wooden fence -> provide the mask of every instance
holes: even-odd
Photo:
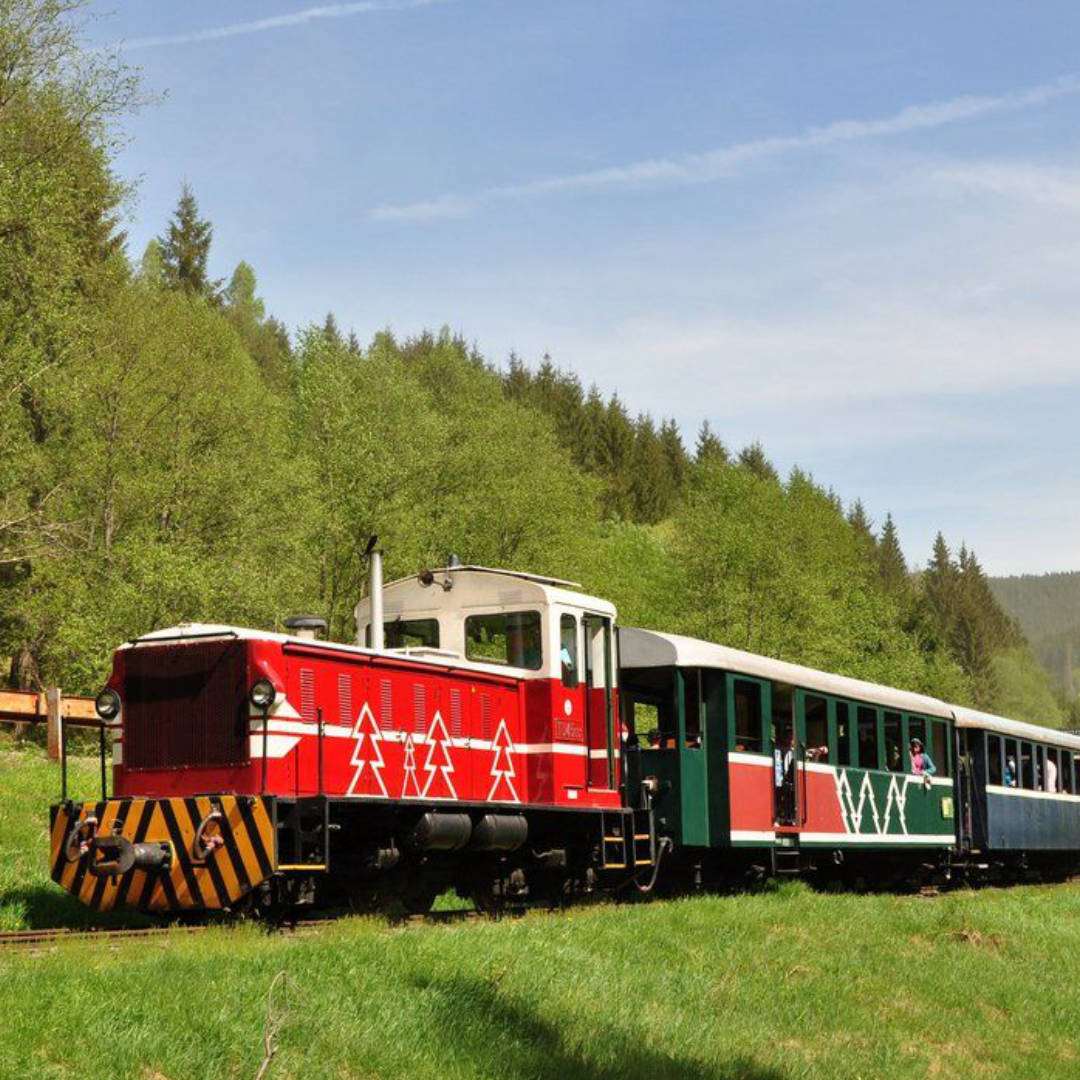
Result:
[[[0,690],[0,723],[18,725],[47,724],[47,747],[49,757],[58,761],[62,755],[62,726],[99,728],[101,723],[95,711],[93,698],[73,696],[64,697],[59,688],[50,688],[41,692],[6,691]]]

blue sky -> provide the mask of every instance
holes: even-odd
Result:
[[[545,353],[637,410],[677,418],[690,445],[703,418],[733,447],[759,438],[783,471],[797,463],[849,500],[860,495],[879,523],[892,510],[910,560],[924,563],[936,530],[974,547],[992,573],[1080,569],[1080,272],[1080,6],[1055,0],[916,3],[879,0],[431,0],[330,4],[113,1],[90,29],[96,41],[120,42],[151,88],[168,96],[133,119],[119,169],[141,183],[129,228],[135,254],[163,227],[186,177],[215,228],[214,274],[226,277],[240,258],[252,262],[269,309],[294,328],[332,311],[364,340],[384,326],[402,335],[448,323],[500,363],[512,349],[534,364]]]

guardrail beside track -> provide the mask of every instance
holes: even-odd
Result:
[[[94,711],[94,698],[77,696],[64,696],[59,688],[53,687],[41,692],[0,690],[0,724],[15,725],[18,729],[28,725],[47,724],[47,746],[49,757],[59,761],[63,755],[63,727],[100,728],[101,722]]]

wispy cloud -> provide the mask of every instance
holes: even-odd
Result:
[[[866,120],[840,120],[792,135],[760,138],[701,153],[671,158],[658,158],[586,172],[542,178],[518,184],[489,187],[470,194],[445,194],[413,203],[379,205],[368,213],[376,221],[417,221],[468,216],[485,203],[534,198],[553,194],[707,183],[729,177],[743,167],[757,161],[807,149],[934,128],[990,114],[1035,107],[1080,92],[1080,76],[1069,74],[1047,83],[992,97],[969,95],[939,102],[907,107],[886,117]]]
[[[203,42],[279,29],[294,27],[318,20],[337,19],[376,12],[402,10],[452,2],[452,0],[361,0],[361,2],[339,3],[319,6],[245,22],[181,33],[130,39],[117,44],[126,51]]]
[[[1080,210],[1080,173],[1024,164],[984,162],[952,166],[939,170],[934,178],[949,185],[955,185],[971,191],[982,192],[1014,201],[1035,203],[1073,211]]]

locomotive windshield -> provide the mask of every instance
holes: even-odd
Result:
[[[468,659],[489,663],[496,663],[538,671],[542,664],[541,621],[539,611],[519,611],[468,616],[465,621],[466,655]]]

